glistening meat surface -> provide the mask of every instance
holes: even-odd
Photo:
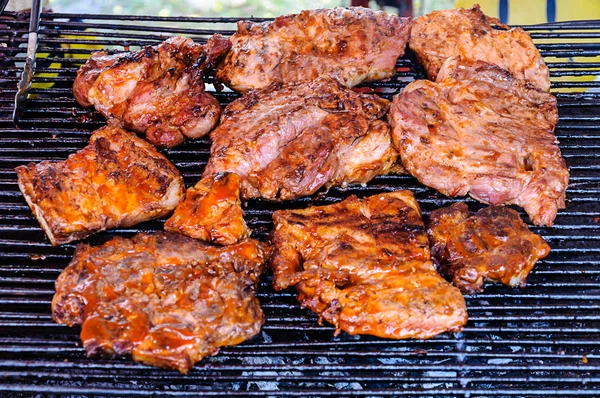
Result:
[[[251,91],[230,104],[225,110],[220,124],[211,134],[211,155],[203,174],[200,191],[189,192],[175,213],[176,217],[167,222],[168,227],[200,239],[216,241],[223,236],[233,238],[236,232],[247,232],[240,221],[232,220],[230,231],[220,232],[209,226],[198,228],[191,226],[189,220],[197,219],[199,213],[209,214],[216,219],[229,219],[232,214],[241,216],[242,212],[232,212],[231,204],[239,203],[237,196],[238,189],[243,199],[258,198],[273,200],[288,200],[315,193],[321,187],[367,182],[377,175],[384,174],[391,170],[397,158],[397,153],[392,144],[389,124],[379,119],[385,114],[390,102],[374,95],[360,94],[346,88],[335,80],[324,78],[309,82],[283,85],[276,82],[265,89]],[[223,173],[236,174],[239,178],[239,188],[228,189],[211,188]],[[202,195],[210,193],[211,198],[219,199],[228,205],[216,205],[213,200],[204,200]],[[215,210],[222,209],[222,216],[211,210],[200,210],[201,205],[209,205]]]
[[[558,120],[556,98],[517,79],[499,67],[483,62],[467,62],[452,58],[445,63],[437,83],[422,80],[411,83],[394,99],[388,118],[393,128],[394,143],[399,151],[405,168],[422,183],[448,196],[462,196],[468,194],[480,201],[491,204],[516,204],[524,208],[535,225],[552,225],[558,209],[565,208],[565,191],[568,185],[569,173],[553,132]]]
[[[180,144],[187,138],[198,138],[206,134],[216,126],[221,113],[220,103],[211,95],[206,93],[203,78],[206,71],[214,67],[230,48],[230,41],[214,34],[205,45],[194,43],[190,38],[172,37],[157,46],[148,46],[136,52],[110,55],[105,52],[95,53],[78,72],[73,88],[74,96],[82,106],[93,106],[107,118],[107,122],[141,134],[158,147],[172,147]]]
[[[79,245],[73,259],[56,281],[56,293],[52,302],[52,315],[56,322],[69,325],[81,325],[81,340],[88,356],[109,357],[131,355],[135,361],[150,365],[175,369],[185,373],[204,356],[217,354],[219,347],[238,344],[257,334],[265,320],[254,292],[270,251],[267,246],[255,240],[245,240],[235,245],[219,248],[177,234],[163,233],[146,234],[140,233],[131,239],[115,238],[101,246]]]
[[[550,87],[549,71],[543,59],[531,38],[522,28],[511,28],[495,18],[487,17],[480,9],[478,5],[470,9],[458,9],[435,11],[429,14],[416,18],[413,22],[409,46],[416,53],[419,63],[423,65],[427,72],[429,79],[435,80],[444,62],[451,57],[458,56],[466,60],[475,61],[480,60],[496,65],[507,70],[517,78],[527,81],[537,88],[543,91],[549,91]]]
[[[202,240],[224,245],[235,244],[238,240],[246,238],[250,235],[250,231],[245,222],[240,199],[240,179],[237,174],[227,173],[222,173],[217,175],[200,180],[195,186],[188,189],[184,200],[177,207],[175,212],[166,222],[163,228],[167,231],[176,232]]]
[[[220,126],[211,133],[211,156],[202,177],[212,176],[222,172],[236,173],[241,179],[243,198],[263,198],[273,200],[287,200],[311,194],[321,187],[368,181],[377,175],[386,173],[396,161],[397,153],[392,146],[389,125],[379,119],[389,110],[389,101],[373,95],[355,93],[332,79],[318,79],[311,82],[295,84],[274,84],[263,90],[255,90],[234,101],[226,108]]]
[[[445,208],[437,209],[431,213],[427,228],[430,238],[432,255],[439,263],[441,272],[451,280],[462,292],[473,293],[481,291],[485,280],[501,283],[511,287],[524,286],[528,275],[538,260],[548,255],[551,249],[543,238],[529,230],[516,211],[503,206],[491,206],[480,210],[472,215],[465,203],[459,202]]]
[[[231,37],[232,49],[218,69],[217,78],[235,91],[245,92],[251,89],[264,88],[275,82],[293,82],[310,81],[320,77],[332,77],[350,88],[364,81],[368,82],[391,77],[395,72],[397,59],[404,54],[410,31],[410,20],[360,7],[305,10],[299,14],[280,16],[271,22],[255,23],[248,21],[239,21],[237,32]]]
[[[129,226],[166,215],[172,212],[184,195],[185,189],[182,177],[173,164],[150,144],[134,134],[118,128],[105,127],[93,132],[88,146],[73,154],[66,161],[44,161],[17,167],[19,188],[53,245],[58,245],[86,237],[94,233],[120,226]]]
[[[352,196],[340,203],[299,210],[276,211],[273,215],[274,225],[274,253],[270,261],[274,274],[273,285],[276,291],[295,285],[300,294],[298,298],[303,306],[309,308],[336,327],[337,332],[342,330],[351,334],[368,334],[389,338],[429,338],[446,331],[460,331],[467,320],[465,301],[459,291],[443,279],[436,271],[430,258],[429,243],[417,202],[410,191],[399,191],[377,195],[362,199]]]

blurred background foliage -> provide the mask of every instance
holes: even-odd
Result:
[[[305,9],[323,8],[339,6],[350,6],[350,0],[129,0],[125,1],[121,0],[50,0],[50,7],[57,12],[113,14],[117,15],[126,14],[169,16],[200,16],[209,17],[213,16],[232,17],[250,16],[265,17],[273,17],[283,14],[300,12]],[[413,9],[415,14],[420,15],[430,12],[435,9],[453,8],[455,0],[413,0]],[[385,2],[393,5],[393,1],[372,0],[368,2],[371,8],[378,9],[384,8],[389,12],[394,12],[394,7],[384,6]]]
[[[65,11],[77,13],[129,14],[169,16],[201,16],[206,17],[215,16],[228,17],[249,16],[272,17],[285,13],[292,13],[307,9],[326,7],[345,6],[349,5],[349,0],[126,0],[105,0],[101,1],[91,0],[50,0],[50,5],[53,10],[58,12]]]
[[[501,18],[504,23],[513,24],[530,24],[568,20],[600,18],[600,0],[429,0],[101,0],[43,0],[53,11],[85,14],[93,13],[119,15],[128,14],[169,16],[220,17],[273,17],[284,14],[295,13],[308,9],[355,5],[367,5],[374,9],[383,9],[390,13],[397,13],[401,8],[403,15],[422,16],[436,9],[445,9],[457,7],[470,7],[479,2],[483,11],[488,15]],[[30,0],[10,0],[9,4],[18,2],[24,4],[20,9],[29,8]]]

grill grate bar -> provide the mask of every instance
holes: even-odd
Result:
[[[44,360],[40,360],[33,363],[14,360],[0,360],[0,367],[31,368],[44,368],[65,369],[74,368],[123,370],[142,369],[147,369],[147,366],[125,362],[103,362],[99,360],[76,364],[69,362],[64,362]],[[546,365],[530,364],[503,364],[499,367],[495,364],[477,364],[470,367],[470,371],[547,371],[551,372],[570,371],[600,371],[600,366],[587,364],[574,365],[564,364],[550,364]],[[307,371],[311,372],[324,371],[333,371],[332,367],[327,364],[278,364],[252,364],[252,371]],[[397,364],[380,364],[336,364],[334,371],[398,371]],[[408,363],[402,365],[402,371],[415,370],[456,370],[456,364],[421,364],[417,365]],[[245,370],[244,364],[238,365],[226,365],[218,363],[212,363],[208,365],[197,365],[192,372],[205,370],[218,371],[241,371]]]
[[[464,383],[478,383],[494,381],[502,383],[523,383],[528,381],[532,383],[557,383],[556,378],[544,377],[534,377],[530,378],[518,377],[490,377],[482,376],[464,378]],[[332,381],[338,381],[347,379],[347,375],[319,375],[311,376],[289,375],[278,375],[278,380],[283,381],[309,381],[313,380]],[[429,381],[444,382],[456,382],[456,377],[449,376],[409,377],[402,377],[403,383],[416,383]],[[382,376],[355,376],[354,381],[359,382],[394,381],[398,381],[398,376],[394,375]],[[566,383],[580,383],[584,380],[588,383],[598,383],[600,378],[596,377],[569,377],[560,379]],[[232,375],[213,374],[209,377],[214,380],[236,381],[237,377]],[[117,377],[105,374],[93,375],[82,374],[78,377],[87,378],[105,379],[110,378],[116,379]],[[61,373],[49,372],[35,372],[46,377],[65,378],[70,376]],[[173,377],[162,377],[152,375],[162,381],[168,382],[177,381],[184,382],[188,379]],[[247,376],[252,380],[269,380],[273,376],[256,375],[252,374]],[[136,379],[144,380],[144,376],[129,375],[127,380]],[[18,372],[5,372],[4,374],[8,377],[20,376]],[[204,377],[197,381],[205,381]]]
[[[164,30],[161,26],[149,31],[161,33],[154,36],[130,33],[120,33],[112,31],[101,31],[97,30],[84,32],[74,29],[61,29],[60,33],[51,29],[44,30],[44,43],[69,44],[84,44],[96,46],[101,45],[120,45],[139,46],[159,43],[168,37],[165,33],[193,34],[193,37],[201,41],[206,38],[202,36],[211,35],[217,33],[224,35],[232,35],[236,30],[226,29],[189,29],[185,30],[175,29]],[[540,50],[546,50],[559,49],[563,51],[570,49],[595,49],[596,43],[585,43],[575,42],[573,43],[547,44],[537,44]],[[587,34],[575,33],[564,33],[560,34],[532,34],[532,38],[561,38],[570,37],[580,39],[600,39],[600,33]],[[87,25],[85,23],[73,22],[56,23],[55,27],[67,26],[76,28]],[[23,30],[24,37],[16,37],[12,39],[12,43],[27,43],[27,31]],[[0,34],[14,34],[14,30],[0,30]],[[85,38],[61,37],[51,37],[54,36],[81,36]],[[122,38],[128,40],[111,40],[102,38]],[[59,46],[48,49],[48,51],[60,50]],[[118,25],[122,28],[131,29],[130,26]],[[89,49],[81,49],[82,53],[89,52]],[[99,29],[112,29],[111,25]],[[146,31],[140,27],[138,31]]]
[[[477,390],[460,388],[452,389],[435,389],[435,396],[430,389],[419,390],[405,389],[401,392],[404,396],[451,397],[462,397],[467,396],[476,398],[473,394],[481,393],[485,396],[539,396],[548,395],[565,397],[566,396],[593,396],[592,391],[579,389],[566,391],[558,390],[533,390],[521,389],[517,390],[507,389],[500,389],[489,391],[485,389]],[[156,396],[156,391],[140,389],[96,388],[64,387],[57,387],[53,386],[45,387],[7,384],[6,391],[17,392],[38,392],[60,394],[110,395]],[[398,396],[396,391],[374,389],[369,391],[329,390],[319,389],[311,390],[277,391],[277,396],[287,396],[296,397],[305,396],[309,397],[322,396],[331,396],[335,397],[348,396],[369,396],[373,397],[386,396]],[[224,391],[204,390],[200,392],[167,390],[159,392],[163,396],[181,396],[185,397],[196,396],[264,396],[264,392],[258,391]]]
[[[192,28],[172,28],[168,26],[129,25],[119,24],[103,24],[97,28],[100,29],[123,30],[131,31],[148,32],[158,32],[162,34],[172,33],[181,34],[188,34],[192,35],[197,34],[207,34],[217,33],[230,34],[234,32],[228,31],[215,29],[207,30],[203,30]],[[84,22],[58,21],[55,20],[51,21],[45,21],[41,22],[40,27],[53,28],[60,28],[64,27],[85,29],[89,27],[89,24]]]

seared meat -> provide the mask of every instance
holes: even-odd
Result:
[[[565,191],[568,184],[569,174],[553,133],[558,120],[556,100],[552,95],[533,88],[496,66],[481,61],[460,63],[453,58],[448,60],[440,74],[439,82],[417,81],[410,84],[395,98],[388,118],[393,127],[394,142],[399,151],[406,170],[426,185],[432,187],[449,196],[461,196],[468,193],[476,199],[489,204],[516,204],[523,207],[535,225],[552,225],[558,209],[565,207]]]
[[[484,280],[502,283],[511,287],[524,286],[528,275],[538,260],[547,256],[551,250],[543,238],[531,232],[516,211],[505,207],[493,206],[482,209],[472,216],[465,202],[459,202],[449,207],[435,210],[431,213],[428,231],[431,241],[432,256],[439,261],[441,272],[452,280],[453,284],[466,293],[474,293],[482,290]]]
[[[131,226],[140,222],[163,216],[171,212],[183,197],[185,188],[182,177],[176,168],[150,144],[133,134],[118,128],[105,127],[93,133],[88,146],[72,155],[65,161],[44,161],[17,167],[18,181],[22,193],[53,245],[57,245],[80,239],[99,231],[120,226]]]
[[[131,355],[135,361],[150,365],[176,369],[185,374],[202,357],[217,354],[219,347],[238,344],[256,335],[265,321],[254,292],[270,251],[265,245],[255,240],[246,240],[236,245],[219,248],[177,234],[157,233],[151,235],[140,233],[132,239],[116,238],[99,247],[79,245],[73,259],[56,281],[56,293],[52,302],[53,320],[68,325],[82,324],[81,339],[87,355],[108,357],[126,355]]]
[[[509,71],[515,77],[527,81],[540,90],[549,91],[550,87],[549,71],[544,61],[529,35],[522,28],[512,28],[501,23],[498,19],[487,17],[477,5],[470,9],[457,9],[438,11],[416,18],[413,22],[409,46],[416,53],[418,61],[424,66],[428,74],[429,79],[435,80],[444,62],[450,57],[459,56],[465,60],[474,61],[478,60],[487,62],[498,66]]]
[[[217,78],[236,91],[245,92],[251,89],[264,88],[275,82],[292,82],[311,81],[319,77],[332,77],[350,88],[364,81],[374,81],[390,77],[395,73],[397,59],[404,54],[410,31],[410,20],[360,7],[306,10],[299,14],[280,16],[271,22],[255,23],[248,21],[239,21],[237,32],[231,37],[232,49],[218,69]]]
[[[73,86],[73,93],[76,100],[81,106],[87,107],[91,107],[92,103],[88,99],[88,95],[89,91],[93,86],[98,77],[102,72],[111,67],[126,55],[121,53],[109,55],[107,51],[98,51],[93,53],[87,61],[78,71]]]
[[[240,176],[242,183],[242,197],[246,199],[260,197],[272,200],[287,200],[314,193],[322,186],[342,185],[355,182],[367,182],[377,175],[386,173],[393,165],[398,155],[392,146],[390,129],[386,122],[377,120],[385,114],[389,107],[389,102],[374,95],[358,94],[331,79],[318,79],[311,82],[286,85],[274,84],[266,89],[253,91],[231,103],[225,110],[220,126],[211,133],[211,156],[204,172],[205,177],[229,171]]]
[[[74,96],[82,106],[93,106],[108,119],[108,122],[144,135],[154,145],[162,147],[171,147],[181,144],[186,137],[198,138],[212,130],[217,123],[221,113],[220,104],[214,97],[204,91],[203,77],[206,70],[214,67],[229,49],[232,43],[216,34],[204,45],[195,44],[191,39],[180,37],[173,37],[154,47],[149,46],[136,52],[107,56],[105,52],[95,53],[79,71],[73,87]]]
[[[210,176],[201,180],[193,187],[188,189],[184,200],[178,206],[172,217],[167,220],[164,227],[166,231],[177,232],[198,239],[217,243],[223,245],[233,244],[240,240],[248,237],[250,232],[244,220],[240,200],[240,180],[238,175],[230,173],[224,173],[214,176]]]
[[[459,291],[443,279],[436,271],[430,258],[429,244],[418,205],[410,191],[400,191],[368,197],[362,200],[352,196],[340,203],[305,209],[274,212],[274,253],[270,261],[274,272],[273,287],[278,291],[294,285],[298,289],[300,302],[336,327],[336,332],[343,330],[351,334],[368,334],[389,338],[429,338],[445,331],[460,331],[467,320],[465,301]]]
[[[233,102],[226,108],[220,126],[212,132],[211,156],[205,169],[201,185],[208,186],[214,177],[224,172],[237,174],[240,178],[242,199],[263,198],[271,200],[287,200],[314,193],[323,186],[343,185],[355,182],[365,182],[392,169],[398,153],[392,147],[389,124],[377,119],[383,116],[388,108],[389,102],[376,96],[356,93],[332,79],[318,79],[312,82],[288,85],[274,84],[263,90],[254,90]],[[168,225],[194,237],[205,239],[206,228],[199,226],[200,233],[190,233],[189,221],[194,219],[191,210],[195,212],[204,204],[197,201],[198,196],[191,192],[180,206],[189,210],[178,209],[179,220],[169,220]],[[227,203],[214,208],[228,209],[236,200],[227,195],[216,195]],[[221,233],[212,228],[211,240],[217,240]],[[238,238],[245,236],[246,228],[239,228],[242,233]],[[243,220],[233,221],[235,226],[242,225]],[[214,201],[210,199],[206,203],[212,206]],[[198,210],[203,213],[217,210]],[[235,212],[241,219],[241,210]]]

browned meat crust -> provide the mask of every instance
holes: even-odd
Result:
[[[255,240],[246,240],[236,245],[225,247],[215,247],[177,234],[157,233],[151,235],[140,233],[132,239],[116,238],[99,247],[79,245],[73,259],[56,281],[56,293],[52,302],[53,320],[69,325],[82,324],[81,338],[88,357],[131,355],[135,361],[150,365],[175,369],[185,374],[202,357],[216,354],[221,346],[238,344],[257,334],[265,320],[254,292],[270,251],[265,245]]]
[[[481,209],[473,216],[465,203],[461,202],[445,208],[435,210],[431,213],[428,231],[431,241],[432,256],[438,260],[442,274],[450,278],[455,286],[467,293],[475,293],[481,291],[485,280],[501,283],[511,287],[524,286],[528,275],[538,260],[547,256],[551,249],[543,238],[531,232],[516,211],[505,207],[493,206]]]
[[[121,53],[109,55],[107,51],[98,51],[93,53],[87,61],[78,71],[73,86],[73,93],[76,100],[81,106],[87,107],[91,107],[92,103],[88,99],[88,94],[98,77],[102,72],[116,64],[125,55]]]
[[[467,320],[466,306],[462,295],[436,272],[430,258],[429,244],[417,203],[410,191],[400,191],[368,197],[362,200],[352,196],[340,203],[300,210],[278,211],[274,213],[274,253],[270,261],[274,272],[273,287],[278,291],[294,285],[298,289],[300,302],[336,327],[337,331],[343,330],[351,334],[368,334],[389,338],[429,338],[445,331],[460,331]]]
[[[209,176],[199,181],[195,186],[188,189],[185,198],[177,207],[172,217],[167,220],[164,227],[166,231],[177,232],[198,239],[224,245],[234,244],[241,239],[246,239],[251,233],[244,220],[240,199],[240,180],[238,175],[230,173],[223,173],[215,176]]]
[[[72,155],[65,161],[44,161],[17,167],[19,187],[33,212],[54,246],[83,238],[97,232],[119,226],[131,226],[140,222],[163,216],[171,212],[183,197],[185,188],[182,177],[176,168],[150,144],[133,134],[118,128],[104,127],[93,133],[88,146]]]
[[[376,96],[356,93],[332,79],[318,79],[311,82],[286,85],[276,83],[263,90],[253,90],[227,106],[219,126],[211,134],[211,155],[202,178],[207,181],[224,172],[237,174],[240,179],[242,199],[263,198],[271,200],[287,200],[315,193],[321,187],[367,182],[377,175],[384,174],[392,168],[397,158],[397,153],[392,144],[389,124],[377,119],[384,115],[388,108],[389,102]],[[200,205],[185,201],[180,206],[202,212],[211,212],[214,210],[202,210]],[[217,207],[225,210],[238,201],[226,195],[222,198],[226,204]],[[241,209],[233,213],[240,217],[235,221],[230,219],[234,226],[243,225]],[[214,240],[221,232],[213,229],[210,240]],[[189,212],[177,209],[176,214],[186,214]],[[206,191],[210,189],[207,183],[203,182]],[[245,227],[237,230],[245,233]],[[202,225],[198,229],[207,230]],[[189,229],[181,231],[189,234]],[[232,231],[223,231],[228,235]]]
[[[398,155],[392,146],[390,129],[386,122],[378,120],[388,110],[389,102],[374,95],[358,94],[331,79],[318,79],[311,82],[286,85],[274,84],[263,90],[254,90],[228,105],[218,128],[211,133],[211,156],[204,172],[204,177],[224,172],[234,173],[240,176],[242,185],[242,197],[246,199],[260,197],[271,200],[286,200],[312,194],[322,187],[367,181],[391,168]]]
[[[187,138],[199,138],[214,128],[221,114],[220,104],[214,97],[204,91],[203,77],[206,70],[213,68],[216,64],[227,52],[231,45],[229,40],[215,34],[204,46],[194,43],[191,39],[180,37],[173,37],[154,47],[149,46],[136,52],[107,56],[105,52],[95,53],[79,71],[73,87],[74,96],[82,106],[93,106],[106,117],[108,122],[143,135],[154,145],[162,147],[172,147],[180,144]]]
[[[550,87],[549,71],[544,61],[529,35],[522,28],[511,28],[495,18],[486,17],[477,5],[470,9],[458,9],[435,11],[430,14],[419,17],[413,21],[409,46],[415,53],[419,62],[424,66],[428,74],[429,79],[436,80],[439,71],[446,60],[454,56],[459,56],[463,59],[473,61],[480,60],[496,65],[507,70],[515,77],[527,81],[542,91],[549,91]]]
[[[396,59],[404,54],[410,31],[410,20],[360,7],[306,10],[299,14],[280,16],[271,22],[255,23],[248,21],[238,21],[238,30],[232,37],[232,49],[218,69],[217,78],[236,91],[245,92],[251,89],[268,87],[272,82],[291,82],[310,81],[320,77],[332,77],[350,88],[364,81],[373,81],[391,77],[395,72]]]
[[[450,196],[470,195],[480,201],[491,204],[516,204],[523,207],[535,225],[552,225],[558,209],[564,208],[565,193],[568,183],[569,173],[553,132],[558,120],[556,98],[550,94],[537,90],[512,76],[504,70],[484,62],[459,62],[453,58],[448,60],[440,73],[439,82],[417,81],[408,85],[403,92],[395,97],[388,118],[393,127],[394,143],[399,151],[405,168],[422,183]]]

